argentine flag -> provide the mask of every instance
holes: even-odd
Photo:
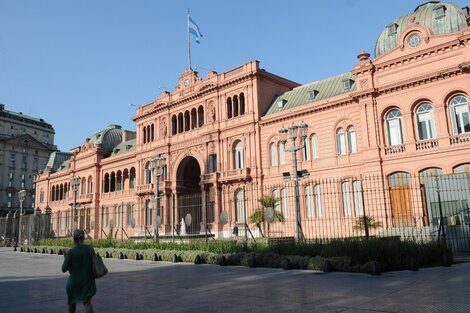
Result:
[[[204,37],[203,36],[199,29],[198,25],[192,20],[190,16],[188,16],[188,30],[190,34],[194,35],[196,39],[196,43],[200,44],[200,38]]]

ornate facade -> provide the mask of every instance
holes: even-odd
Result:
[[[217,237],[227,235],[234,223],[241,223],[259,207],[258,200],[267,193],[280,199],[286,220],[295,220],[294,200],[285,196],[286,190],[275,187],[292,172],[292,154],[285,151],[291,144],[290,139],[285,144],[279,137],[279,129],[303,122],[308,126],[303,148],[296,152],[298,168],[310,174],[300,188],[300,214],[303,225],[311,223],[329,213],[322,208],[327,196],[318,183],[321,179],[334,178],[339,179],[373,175],[384,177],[379,188],[398,183],[403,187],[394,191],[389,209],[391,216],[401,216],[399,222],[407,225],[414,213],[406,204],[392,203],[409,196],[406,190],[409,175],[428,173],[446,174],[460,172],[470,173],[470,34],[468,10],[451,3],[430,2],[417,7],[415,11],[390,23],[377,40],[374,59],[362,51],[350,72],[308,84],[301,85],[261,69],[257,60],[222,73],[210,72],[202,79],[197,72],[187,70],[181,76],[173,92],[163,92],[158,99],[137,109],[133,120],[136,124],[136,132],[124,131],[114,124],[94,135],[72,151],[73,155],[64,162],[49,168],[37,178],[37,208],[52,207],[55,234],[65,237],[71,226],[73,195],[70,186],[71,176],[80,175],[81,183],[77,195],[79,225],[96,238],[110,235],[123,238],[181,233],[198,234],[209,232]],[[338,201],[343,216],[360,214],[354,199],[343,198]],[[354,191],[361,187],[353,180],[346,180],[337,188]],[[153,169],[151,160],[158,156],[164,158],[164,164]],[[284,224],[283,235],[292,235],[295,227],[291,224]],[[160,197],[155,200],[156,188]]]

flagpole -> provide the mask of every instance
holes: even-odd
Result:
[[[190,40],[189,24],[189,20],[190,12],[188,7],[187,24],[187,29],[188,35],[187,33],[188,49],[188,70],[191,71],[192,71],[191,62],[191,57]]]

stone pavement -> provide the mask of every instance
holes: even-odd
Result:
[[[296,312],[376,312],[470,312],[470,263],[456,264],[449,268],[441,267],[422,269],[417,272],[408,271],[385,273],[380,276],[346,273],[323,273],[308,271],[236,267],[222,267],[215,265],[174,264],[163,262],[105,259],[110,273],[97,281],[97,295],[92,299],[96,312]],[[67,311],[65,285],[68,274],[60,273],[63,256],[15,252],[10,248],[0,248],[0,313],[25,312],[53,313]],[[83,306],[77,305],[78,312],[84,312]]]

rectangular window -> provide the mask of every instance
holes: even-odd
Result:
[[[317,136],[315,133],[311,138],[311,142],[313,158],[314,160],[319,158],[318,140]]]
[[[209,157],[209,173],[213,173],[217,171],[217,155],[215,154],[210,154]]]
[[[340,155],[346,154],[346,140],[344,132],[340,132],[338,133],[337,134],[337,154]]]
[[[15,168],[15,157],[16,159],[15,153],[11,153],[10,156],[10,166],[11,168]]]
[[[283,142],[280,143],[279,152],[279,163],[280,165],[284,165],[285,163],[285,143]]]
[[[289,214],[289,209],[288,202],[287,191],[286,189],[282,189],[281,191],[282,201],[281,199],[282,204],[283,214],[285,219],[287,219]]]
[[[342,185],[342,192],[343,202],[344,216],[348,217],[352,215],[351,201],[350,196],[350,190],[349,183],[347,182],[343,182]]]
[[[305,188],[306,202],[307,214],[307,218],[311,218],[314,217],[313,212],[314,203],[313,202],[313,189],[311,185],[310,185]]]
[[[388,32],[388,36],[394,36],[397,32],[398,25],[396,23],[392,23],[394,24],[391,24],[387,26]]]
[[[9,200],[7,203],[7,207],[10,208],[11,207],[11,203]]]
[[[270,148],[271,162],[271,166],[276,166],[278,165],[277,158],[277,147],[275,143],[271,143]]]
[[[353,185],[354,199],[354,203],[356,212],[356,216],[363,216],[364,212],[363,199],[363,194],[362,185],[361,181],[354,181]]]
[[[349,132],[348,130],[348,134],[349,152],[352,153],[356,153],[357,151],[357,145],[356,134],[355,130],[350,130]]]
[[[22,157],[22,169],[27,169],[27,157],[28,156],[24,155]]]
[[[315,193],[314,195],[315,199],[315,203],[317,212],[316,213],[318,218],[321,218],[323,215],[322,203],[321,188],[319,184],[315,186]]]
[[[304,138],[302,140],[303,150],[302,148],[303,160],[305,161],[310,159],[309,150],[307,142],[307,140],[308,139]]]

